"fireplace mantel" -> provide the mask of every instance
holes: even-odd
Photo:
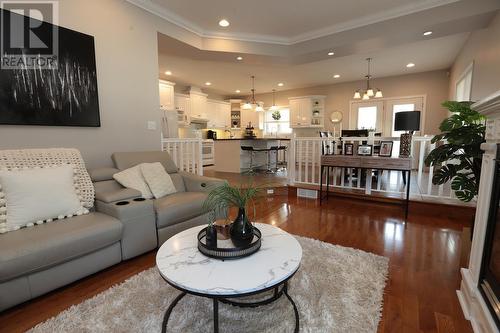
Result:
[[[466,319],[470,320],[472,326],[475,333],[493,333],[498,332],[495,322],[478,287],[485,240],[495,166],[495,161],[497,150],[497,146],[500,142],[500,90],[484,99],[472,105],[472,108],[487,117],[486,126],[486,142],[481,147],[484,151],[479,189],[478,199],[476,209],[474,231],[468,267],[461,270],[462,280],[460,289],[457,293]]]

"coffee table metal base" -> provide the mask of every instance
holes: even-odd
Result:
[[[274,292],[272,296],[266,299],[255,302],[239,302],[231,300],[226,297],[209,296],[196,293],[191,293],[185,290],[181,290],[181,293],[174,299],[165,313],[162,324],[162,333],[166,333],[169,318],[174,308],[181,299],[188,294],[202,297],[211,298],[213,303],[214,332],[219,333],[219,321],[218,310],[219,302],[245,308],[249,307],[253,308],[269,304],[279,299],[284,294],[293,306],[295,318],[295,327],[294,332],[297,333],[299,330],[299,317],[298,310],[294,301],[288,293],[288,280],[287,280],[274,287],[254,293],[237,296],[233,298],[244,297],[260,294],[268,291],[274,288]]]

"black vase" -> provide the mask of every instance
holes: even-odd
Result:
[[[236,247],[244,247],[248,245],[252,242],[254,236],[253,231],[253,227],[250,222],[249,222],[244,208],[240,208],[237,217],[231,225],[230,233],[231,239],[233,243]]]
[[[214,225],[208,225],[206,229],[206,244],[208,248],[217,248],[217,231]]]

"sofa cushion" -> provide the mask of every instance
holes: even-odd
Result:
[[[149,163],[160,162],[168,173],[174,173],[178,171],[178,169],[174,162],[171,158],[168,152],[158,151],[144,151],[142,152],[117,152],[112,154],[112,159],[115,165],[118,169],[123,170],[132,167],[141,163]]]
[[[175,187],[177,192],[185,192],[186,190],[183,176],[181,174],[177,173],[171,173],[173,174],[169,174]]]
[[[207,197],[207,193],[197,192],[182,192],[178,193],[172,194],[154,201],[154,205],[157,216],[157,227],[161,228],[179,223],[185,221],[203,214],[203,203]]]
[[[57,221],[0,235],[0,282],[40,270],[65,262],[108,246],[120,240],[122,233],[122,225],[119,220],[101,213],[94,212],[87,215],[74,217],[67,220]]]
[[[35,224],[41,224],[46,221],[50,221],[57,218],[61,219],[75,215],[81,215],[90,211],[83,207],[77,181],[78,177],[74,177],[75,171],[72,165],[49,166],[14,170],[0,170],[0,210],[4,210],[0,214],[6,213],[6,219],[0,217],[0,233],[17,230],[25,226],[31,227]],[[7,206],[2,209],[3,205]]]
[[[147,199],[153,198],[153,195],[142,173],[141,169],[142,163],[133,167],[124,170],[113,175],[114,179],[123,186],[129,188],[137,190],[141,192],[143,197]]]
[[[142,174],[148,186],[152,193],[155,198],[161,198],[167,195],[177,192],[174,184],[171,178],[164,168],[161,163],[157,162],[153,163],[144,163],[140,164]]]

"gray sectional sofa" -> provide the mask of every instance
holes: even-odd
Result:
[[[202,208],[202,204],[210,187],[223,181],[221,180],[179,172],[167,152],[138,152],[136,153],[115,153],[112,157],[116,167],[93,170],[89,172],[95,189],[95,208],[90,214],[44,224],[0,235],[0,311],[36,297],[125,260],[139,255],[156,248],[173,235],[190,227],[203,224],[207,221]],[[118,171],[143,162],[161,162],[171,177],[178,192],[156,200],[143,200],[139,191],[124,188],[112,179],[112,175]]]

